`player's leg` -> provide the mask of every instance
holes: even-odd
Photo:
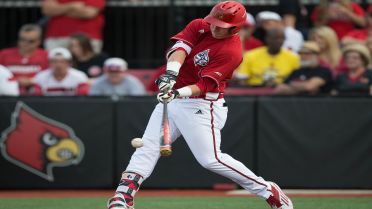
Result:
[[[144,146],[137,149],[132,156],[130,161],[126,169],[123,173],[120,182],[118,186],[114,197],[109,200],[108,207],[109,209],[113,209],[132,208],[134,204],[133,200],[136,193],[144,180],[150,176],[160,156],[160,149],[159,145],[160,129],[162,117],[162,104],[158,104],[154,110],[151,116],[147,126],[144,134],[142,138],[144,142]],[[171,138],[173,142],[180,136],[180,133],[176,127],[171,113],[174,105],[170,104],[168,105],[169,113],[169,122],[170,126]]]
[[[200,102],[196,101],[194,105],[198,108],[201,109],[203,114],[194,114],[194,110],[188,111],[192,108],[186,107],[179,117],[184,117],[186,122],[180,121],[175,121],[197,161],[205,168],[230,179],[237,183],[245,189],[271,202],[269,204],[279,206],[281,197],[284,201],[289,202],[289,199],[281,191],[279,187],[274,187],[271,182],[267,182],[261,177],[256,176],[253,172],[244,165],[227,154],[221,152],[220,147],[221,138],[220,131],[223,127],[225,123],[227,115],[227,108],[222,105],[223,101],[219,101],[207,104],[204,102]],[[276,207],[279,208],[292,208],[290,207]]]

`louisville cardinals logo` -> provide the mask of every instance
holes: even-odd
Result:
[[[194,64],[197,65],[204,67],[205,66],[209,63],[209,54],[208,56],[210,49],[206,49],[208,50],[205,50],[199,53],[194,56]]]
[[[66,125],[44,116],[38,113],[26,105],[22,102],[18,102],[11,119],[11,126],[3,132],[0,141],[1,154],[9,161],[22,168],[50,181],[54,181],[53,171],[53,167],[63,167],[79,163],[82,159],[84,154],[84,147],[80,139],[75,136],[74,132],[70,127]]]

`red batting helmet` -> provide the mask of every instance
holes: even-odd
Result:
[[[204,18],[204,20],[210,24],[223,28],[230,28],[235,27],[232,32],[237,33],[244,24],[246,20],[246,12],[245,8],[241,3],[233,1],[225,1],[215,5],[212,9],[209,15]]]

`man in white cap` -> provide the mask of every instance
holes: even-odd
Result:
[[[71,62],[72,56],[70,52],[65,48],[56,48],[51,50],[48,54],[49,64],[50,68],[37,74],[33,80],[34,84],[34,95],[57,96],[77,96],[86,95],[89,89],[88,80],[87,76],[82,72],[78,70],[71,67]]]
[[[126,61],[120,58],[110,58],[105,61],[104,66],[104,74],[95,81],[92,86],[90,90],[89,95],[122,96],[138,96],[145,95],[146,93],[144,85],[135,77],[126,73],[128,66]]]
[[[279,28],[283,28],[285,33],[285,40],[283,44],[283,48],[289,49],[294,52],[298,52],[298,51],[301,47],[304,41],[303,36],[299,31],[292,27],[285,27],[282,21],[282,19],[280,15],[274,12],[270,11],[263,11],[259,13],[258,13],[256,17],[258,27],[260,27],[265,31],[267,31],[271,29]]]

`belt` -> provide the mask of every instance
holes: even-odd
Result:
[[[184,99],[203,99],[211,101],[215,101],[219,99],[224,98],[224,93],[216,93],[208,92],[204,95],[195,96],[185,97],[179,97],[177,98]]]

